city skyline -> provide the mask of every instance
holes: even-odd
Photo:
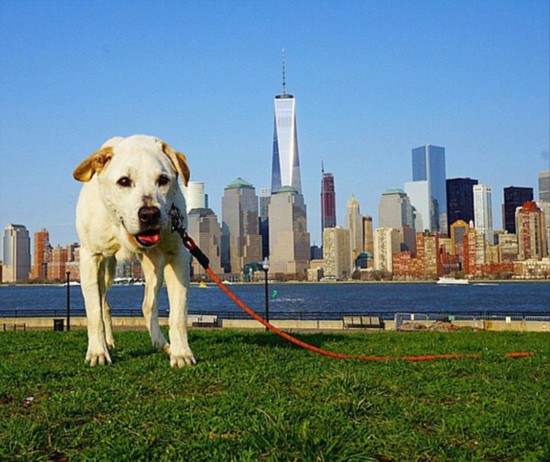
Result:
[[[76,164],[111,136],[143,132],[157,135],[188,155],[192,180],[204,182],[211,209],[220,217],[223,187],[236,177],[246,178],[259,190],[270,185],[273,129],[272,95],[280,88],[280,49],[285,46],[289,85],[299,101],[301,174],[312,244],[320,244],[320,204],[318,164],[322,161],[335,178],[337,223],[344,223],[347,199],[355,193],[363,213],[377,218],[376,210],[381,193],[411,180],[410,149],[432,143],[446,148],[447,178],[470,177],[492,187],[495,230],[500,228],[504,187],[532,187],[538,197],[537,174],[549,167],[548,2],[485,4],[465,2],[455,6],[426,0],[414,4],[351,2],[342,7],[337,1],[313,8],[306,2],[292,2],[293,14],[281,19],[275,12],[281,7],[268,4],[261,11],[249,5],[183,6],[174,4],[155,7],[144,3],[108,5],[30,4],[4,1],[0,20],[2,76],[0,91],[4,103],[0,112],[0,226],[23,223],[31,232],[48,228],[53,245],[77,241],[73,215],[79,188],[70,176]],[[116,32],[103,20],[106,12],[119,19]],[[509,18],[513,16],[517,27],[510,31]]]

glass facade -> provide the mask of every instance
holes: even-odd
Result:
[[[533,200],[533,188],[525,187],[513,187],[504,188],[504,203],[503,212],[504,229],[509,233],[516,234],[516,211],[517,207],[521,207],[525,203]]]
[[[467,178],[455,178],[446,180],[447,200],[447,204],[448,226],[450,231],[450,226],[458,220],[462,220],[468,223],[474,220],[474,212],[473,187],[478,184],[478,180]]]
[[[430,199],[427,205],[430,209],[431,220],[427,229],[431,231],[440,231],[447,232],[447,210],[446,187],[445,148],[431,145],[427,145],[412,149],[412,160],[413,182],[422,181],[427,181]],[[424,222],[425,227],[428,223]]]
[[[296,190],[300,195],[302,191],[298,147],[296,120],[296,108],[294,96],[286,94],[275,96],[274,103],[274,111],[275,109],[274,121],[273,154],[272,171],[272,184],[271,189],[272,193],[277,192],[282,186],[290,186]]]

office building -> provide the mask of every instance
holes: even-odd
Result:
[[[534,201],[530,201],[517,208],[516,213],[516,225],[518,241],[518,260],[530,260],[528,259],[539,260],[548,256],[545,228],[544,212],[538,207]]]
[[[447,233],[447,210],[446,187],[445,148],[431,145],[426,145],[412,149],[412,182],[421,182],[426,181],[428,190],[429,199],[427,204],[417,204],[410,195],[412,205],[418,209],[424,209],[428,208],[430,211],[429,215],[430,221],[426,221],[428,217],[424,216],[424,227],[432,232],[439,231],[443,233]]]
[[[222,224],[221,263],[227,273],[241,273],[246,264],[262,261],[261,237],[259,233],[258,202],[254,186],[241,178],[238,178],[224,188],[224,195],[222,199]]]
[[[207,201],[207,197],[205,193],[205,183],[203,182],[190,181],[187,186],[182,185],[180,186],[186,201],[187,213],[196,208],[200,209],[208,207]]]
[[[47,265],[50,260],[52,249],[49,242],[49,233],[47,229],[42,229],[34,234],[34,263],[32,269],[31,279],[37,281],[45,281],[47,277]]]
[[[221,266],[221,228],[216,215],[210,208],[194,208],[189,212],[188,219],[188,233],[202,250],[204,254],[208,256],[210,262],[209,266],[216,275],[224,272]],[[205,274],[205,270],[194,257],[192,262],[193,276],[201,276]]]
[[[455,178],[446,180],[447,206],[447,218],[449,230],[451,225],[458,220],[464,221],[467,223],[474,220],[474,210],[473,187],[478,184],[478,180],[467,178]]]
[[[5,229],[3,235],[3,263],[2,282],[9,283],[19,283],[28,281],[31,269],[30,238],[28,230],[22,225],[8,224]]]
[[[296,190],[298,194],[302,193],[297,131],[296,118],[296,101],[293,95],[286,93],[286,87],[285,64],[283,58],[283,78],[282,93],[274,97],[274,129],[273,146],[272,169],[272,182],[271,189],[272,193],[276,193],[281,187],[289,186]]]
[[[474,205],[474,218],[475,228],[479,231],[483,232],[487,241],[493,245],[493,230],[492,207],[492,190],[490,186],[482,184],[473,185]]]
[[[350,231],[351,234],[350,239],[353,258],[355,260],[359,254],[363,251],[363,221],[358,200],[352,195],[347,204],[346,222],[346,226]]]
[[[336,202],[334,180],[332,173],[325,173],[324,168],[322,168],[321,193],[321,221],[322,231],[327,228],[332,228],[336,226]]]
[[[550,171],[545,171],[539,172],[538,177],[539,201],[544,202],[550,202]]]
[[[399,229],[391,228],[376,228],[374,235],[374,269],[380,271],[388,273],[393,273],[393,255],[394,255],[400,252],[401,242],[401,233]]]
[[[403,241],[401,244],[401,251],[415,251],[415,241],[416,239],[414,226],[413,209],[411,205],[410,200],[406,193],[400,189],[389,189],[383,193],[380,199],[378,213],[379,211],[379,227],[395,228],[400,230]]]
[[[269,256],[269,216],[268,214],[271,197],[271,188],[261,188],[259,191],[259,210],[260,214],[259,219],[259,231],[261,236],[262,242],[262,260]]]
[[[269,254],[270,266],[270,272],[275,273],[291,274],[306,273],[309,267],[310,255],[310,236],[307,230],[307,211],[303,196],[291,187],[287,186],[279,189],[276,193],[272,195],[269,207],[269,236],[270,250]]]
[[[372,256],[374,253],[374,243],[373,224],[373,220],[371,216],[367,215],[363,217],[363,251],[368,253]]]
[[[430,224],[434,222],[434,209],[431,204],[429,185],[428,181],[416,181],[412,182],[406,182],[404,185],[405,194],[409,197],[410,203],[413,208],[413,217],[414,227],[416,232],[429,232],[431,226]]]
[[[338,226],[324,229],[323,234],[323,243],[324,277],[333,277],[339,280],[345,280],[350,279],[353,271],[353,265],[351,243],[351,231],[348,229]]]
[[[457,220],[450,226],[450,251],[451,255],[457,257],[459,263],[463,265],[464,257],[464,253],[463,240],[470,227],[468,223],[462,220]]]
[[[533,200],[533,188],[525,187],[516,187],[513,186],[504,188],[503,221],[503,227],[509,234],[516,234],[516,209],[525,203]]]

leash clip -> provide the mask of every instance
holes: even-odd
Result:
[[[183,238],[187,234],[186,232],[184,218],[180,210],[173,203],[170,210],[169,215],[171,219],[171,232],[177,232]]]

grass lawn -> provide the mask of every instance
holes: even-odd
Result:
[[[85,364],[86,332],[0,332],[0,460],[213,461],[246,460],[347,461],[550,460],[550,335],[536,333],[440,332],[328,334],[300,334],[300,338],[326,349],[355,354],[408,355],[431,353],[482,353],[481,359],[443,360],[423,363],[346,361],[327,358],[293,347],[269,332],[191,331],[191,346],[199,362],[194,368],[170,369],[168,356],[152,349],[146,332],[117,332],[112,366],[90,368]],[[503,352],[533,350],[537,356],[519,359],[506,359]]]

